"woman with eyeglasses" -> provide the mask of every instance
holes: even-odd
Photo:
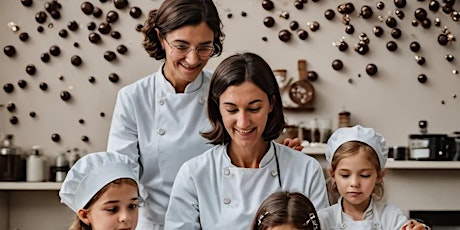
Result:
[[[165,229],[170,230],[182,229],[195,230],[203,229],[216,230],[249,229],[253,217],[262,201],[271,194],[278,191],[300,192],[309,198],[318,210],[328,206],[327,190],[322,168],[316,159],[274,141],[281,133],[285,124],[279,88],[270,66],[259,56],[253,53],[243,53],[230,56],[218,65],[211,80],[207,105],[207,114],[212,127],[201,134],[215,146],[200,155],[184,163],[177,174],[172,190],[165,221]]]
[[[204,152],[212,146],[199,133],[210,128],[210,124],[206,117],[205,109],[210,78],[212,73],[203,69],[211,57],[220,55],[222,51],[224,35],[222,31],[222,24],[215,6],[211,0],[165,0],[159,8],[150,12],[142,31],[144,35],[143,45],[148,54],[156,60],[164,60],[164,64],[155,72],[123,88],[119,91],[113,115],[108,141],[108,151],[116,152],[127,155],[141,165],[140,180],[141,184],[145,187],[149,195],[144,206],[140,207],[138,229],[163,229],[165,215],[173,182],[179,168],[185,161]],[[286,144],[298,149],[300,141],[287,140]]]

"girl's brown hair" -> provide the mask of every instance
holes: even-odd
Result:
[[[109,188],[121,186],[121,185],[126,184],[138,187],[136,182],[133,180],[129,178],[120,178],[111,182],[106,185],[93,196],[89,202],[85,205],[84,209],[87,209],[91,207]],[[92,229],[91,225],[89,225],[85,224],[78,216],[76,218],[71,225],[69,229],[70,230],[92,230]]]
[[[377,173],[377,181],[374,187],[372,194],[375,200],[382,200],[384,193],[383,182],[384,172],[381,167],[379,161],[378,156],[374,149],[368,145],[362,142],[358,141],[350,141],[341,145],[336,151],[333,156],[331,164],[331,173],[335,173],[336,168],[341,160],[350,156],[357,154],[361,151],[367,153],[368,159],[375,168]],[[330,176],[327,181],[327,186],[330,204],[336,204],[340,195],[336,185]]]

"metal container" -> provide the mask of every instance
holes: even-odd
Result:
[[[13,145],[13,135],[6,135],[6,137],[2,140],[0,148],[0,181],[25,181],[26,171],[25,172],[26,165],[26,161],[25,157],[21,153],[21,149]]]

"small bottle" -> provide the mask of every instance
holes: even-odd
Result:
[[[36,145],[32,147],[32,151],[31,155],[29,155],[27,159],[26,170],[26,181],[31,182],[40,182],[44,181],[44,161],[42,156],[40,153],[40,147]]]
[[[350,117],[351,113],[347,111],[343,111],[339,113],[338,121],[339,120],[338,124],[338,128],[346,127],[350,127],[351,125],[350,121]]]
[[[63,182],[69,169],[69,163],[65,154],[65,152],[60,152],[57,158],[56,159],[56,173],[55,178],[56,182]]]

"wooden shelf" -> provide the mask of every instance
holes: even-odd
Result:
[[[0,182],[0,190],[60,190],[62,183],[60,182]]]

